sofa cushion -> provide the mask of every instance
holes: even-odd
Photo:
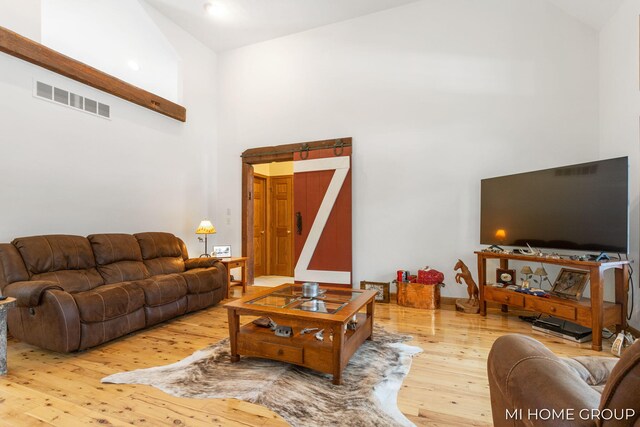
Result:
[[[102,322],[129,314],[143,307],[145,302],[145,298],[142,289],[138,286],[137,282],[125,282],[121,283],[101,286],[90,291],[73,294],[75,300],[79,311],[81,322]]]
[[[157,275],[168,274],[181,273],[185,271],[184,262],[181,257],[161,257],[163,258],[150,259],[144,261],[145,266],[149,272],[153,276]]]
[[[214,267],[213,268],[203,269],[195,269],[179,274],[185,279],[187,286],[188,294],[198,294],[210,292],[219,288],[222,286],[221,280],[219,278],[218,269]]]
[[[88,291],[104,284],[104,281],[95,268],[89,268],[91,269],[77,270],[63,270],[39,274],[33,275],[30,280],[47,281],[56,282],[67,292],[72,293]]]
[[[134,235],[138,242],[141,250],[142,256],[144,260],[165,257],[182,257],[181,247],[177,237],[170,233],[158,232],[147,232],[145,233],[138,233]]]
[[[30,280],[52,281],[58,283],[67,292],[87,291],[103,284],[104,281],[95,268],[95,261],[89,240],[81,236],[59,235],[46,235],[20,238],[15,239],[12,243],[18,249],[30,276]]]
[[[104,280],[106,284],[116,283],[126,281],[133,281],[148,278],[150,275],[146,267],[142,261],[142,254],[137,240],[133,235],[125,234],[96,234],[88,236],[94,253],[98,271]]]
[[[149,277],[150,275],[144,263],[135,261],[122,261],[96,267],[106,284],[111,284],[126,281],[132,281],[141,280]]]
[[[138,241],[141,250],[144,263],[151,275],[179,273],[185,271],[182,249],[179,239],[170,233],[151,232],[145,233],[138,233],[134,235]]]
[[[95,267],[95,259],[89,242],[85,237],[66,235],[47,235],[43,236],[37,236],[20,238],[14,239],[12,243],[19,251],[23,259],[28,272],[32,275],[63,270],[81,270]]]
[[[90,243],[98,266],[105,265],[120,261],[138,261],[142,262],[143,258],[138,241],[133,235],[125,234],[94,234],[87,237]]]
[[[134,282],[144,291],[146,306],[157,306],[167,304],[175,301],[183,297],[187,294],[187,286],[183,277],[177,274],[154,276],[148,279]]]

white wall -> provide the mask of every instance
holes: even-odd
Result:
[[[42,44],[130,83],[174,102],[181,102],[178,83],[180,65],[177,53],[139,2],[130,0],[42,0]],[[138,70],[133,69],[128,65],[131,60],[139,66]]]
[[[637,328],[640,328],[640,293],[637,273],[639,256],[638,240],[640,220],[639,207],[639,184],[640,140],[639,123],[640,111],[638,33],[639,29],[638,18],[640,14],[640,0],[626,0],[618,11],[602,29],[599,38],[600,60],[599,64],[600,76],[600,153],[601,157],[629,156],[630,168],[630,258],[636,261],[632,264],[636,270],[634,277],[635,308],[631,324]]]
[[[0,54],[0,187],[0,197],[3,207],[0,211],[0,241],[5,242],[19,236],[58,233],[86,235],[91,233],[114,232],[170,231],[185,239],[191,253],[197,255],[202,249],[194,232],[201,219],[209,214],[213,198],[210,191],[209,167],[215,160],[216,129],[214,119],[216,114],[215,103],[216,55],[179,28],[165,19],[155,17],[157,24],[177,52],[186,69],[182,82],[183,104],[187,109],[187,123],[182,123],[106,94],[4,54]],[[112,120],[102,119],[32,97],[33,79],[56,84],[111,105]],[[6,12],[0,8],[0,17]]]
[[[218,227],[218,241],[240,246],[241,170],[240,154],[247,148],[341,137],[353,137],[354,280],[392,280],[398,268],[414,270],[427,264],[446,274],[445,296],[466,296],[466,287],[454,284],[452,266],[461,257],[474,272],[476,263],[473,253],[479,246],[479,187],[481,178],[598,159],[598,65],[596,32],[543,1],[533,0],[427,0],[225,53],[219,56],[220,120],[218,174],[220,181],[218,215],[230,210],[229,223]]]
[[[39,43],[41,39],[41,0],[0,0],[0,25]]]

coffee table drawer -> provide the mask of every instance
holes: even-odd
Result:
[[[298,347],[289,346],[265,341],[255,341],[251,342],[243,342],[240,346],[240,353],[244,353],[249,355],[253,355],[286,362],[299,364],[303,363],[303,349]]]

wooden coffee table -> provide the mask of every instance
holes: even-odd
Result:
[[[354,353],[365,340],[372,339],[376,291],[323,287],[324,294],[313,302],[302,297],[300,285],[287,284],[268,289],[228,303],[224,305],[228,311],[231,358],[231,362],[238,362],[240,355],[272,359],[307,367],[321,372],[333,374],[333,384],[341,384],[343,370]],[[281,326],[291,326],[294,334],[290,337],[277,337],[271,329],[258,326],[250,322],[240,327],[240,315],[268,317]],[[304,328],[317,328],[324,329],[324,341],[319,341],[315,336],[315,332],[300,334]],[[358,320],[354,330],[347,330],[347,325],[354,317]]]

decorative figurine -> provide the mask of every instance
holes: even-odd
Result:
[[[456,300],[456,308],[458,311],[462,311],[466,313],[475,314],[479,313],[479,292],[478,287],[472,276],[471,272],[465,264],[459,259],[454,267],[454,271],[461,270],[461,272],[455,275],[455,282],[461,285],[463,280],[467,286],[467,291],[469,296],[468,300],[460,299]]]

